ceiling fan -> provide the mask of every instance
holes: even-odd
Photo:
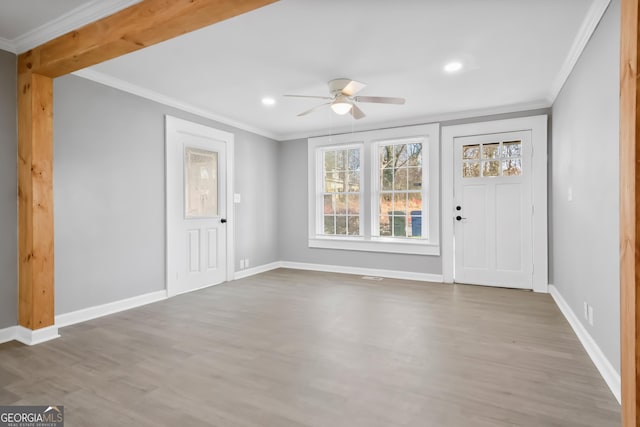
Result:
[[[392,104],[401,105],[405,103],[405,99],[396,97],[362,96],[355,96],[355,94],[362,90],[366,85],[360,82],[354,80],[343,78],[339,78],[328,81],[330,96],[287,95],[283,96],[290,97],[322,99],[330,101],[298,114],[298,116],[303,116],[311,113],[323,107],[329,105],[334,112],[339,115],[350,113],[354,119],[360,119],[366,116],[364,113],[355,103],[371,103]]]

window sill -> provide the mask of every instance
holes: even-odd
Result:
[[[440,256],[440,246],[425,241],[415,240],[408,240],[377,238],[370,240],[365,240],[361,238],[319,237],[310,237],[307,245],[311,248],[317,248],[373,252],[425,255],[436,256]]]

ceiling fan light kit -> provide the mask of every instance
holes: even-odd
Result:
[[[297,115],[304,116],[324,106],[329,105],[334,112],[339,115],[344,115],[350,112],[354,119],[360,119],[366,116],[364,112],[355,104],[360,102],[365,103],[373,103],[401,105],[405,103],[405,98],[370,96],[355,96],[355,94],[365,88],[365,84],[354,80],[343,78],[329,80],[328,84],[330,96],[285,95],[283,96],[290,97],[324,99],[330,101],[312,108]]]

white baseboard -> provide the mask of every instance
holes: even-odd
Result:
[[[295,262],[283,261],[279,264],[283,268],[339,273],[359,275],[375,276],[388,278],[430,282],[443,283],[443,276],[436,274],[422,273],[391,270],[364,268],[343,266],[303,263]]]
[[[16,339],[18,326],[13,326],[2,329],[0,329],[0,344],[8,342]]]
[[[235,272],[234,276],[234,280],[238,280],[255,275],[269,271],[282,267],[282,262],[278,262],[271,263]]]
[[[51,326],[39,329],[33,330],[20,326],[16,326],[16,334],[14,338],[16,340],[30,346],[42,343],[60,337],[57,325]]]
[[[62,314],[55,316],[56,326],[63,327],[82,322],[134,308],[138,307],[162,300],[167,299],[167,290],[162,290],[125,299],[100,305]]]
[[[606,357],[595,341],[562,296],[554,285],[549,285],[549,292],[559,308],[573,329],[585,349],[608,386],[619,403],[621,402],[621,379],[620,375]]]

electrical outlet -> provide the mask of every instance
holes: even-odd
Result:
[[[245,268],[245,264],[244,259],[241,259],[240,262],[240,269],[244,269]]]
[[[241,194],[239,193],[234,193],[234,195],[233,199],[235,204],[241,203]]]
[[[588,310],[589,306],[585,300],[584,305],[583,311],[584,319],[587,320],[588,320]]]
[[[568,197],[567,197],[569,202],[571,202],[573,199],[573,193],[571,185],[569,188],[568,186]]]
[[[249,268],[249,259],[245,259],[245,267],[248,268]]]
[[[592,306],[589,306],[588,309],[588,321],[591,326],[595,325],[594,324],[594,311]]]

